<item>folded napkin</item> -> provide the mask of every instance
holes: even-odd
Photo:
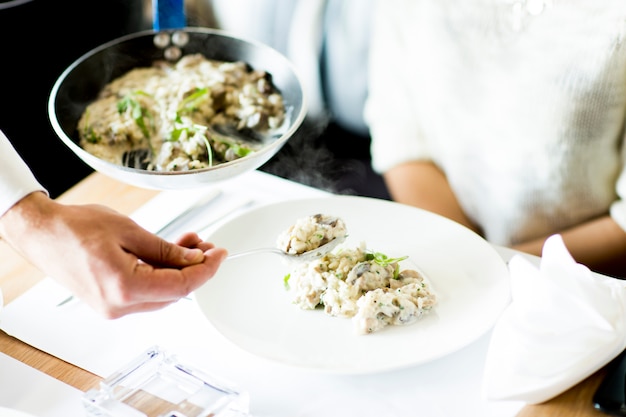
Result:
[[[495,325],[487,354],[483,384],[483,395],[489,400],[520,400],[532,404],[544,402],[567,390],[605,365],[626,347],[626,281],[594,273],[583,265],[576,263],[566,248],[560,235],[553,235],[545,242],[539,268],[522,255],[515,255],[509,262],[512,301]]]

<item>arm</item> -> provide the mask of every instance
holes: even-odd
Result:
[[[185,296],[212,277],[226,255],[226,250],[214,247],[211,243],[204,242],[194,233],[189,233],[181,237],[177,244],[168,242],[140,227],[132,219],[103,206],[95,205],[62,205],[41,192],[33,192],[22,199],[0,217],[0,236],[34,265],[69,289],[77,296],[107,318],[117,318],[130,313],[159,309]]]
[[[586,222],[561,232],[560,233],[568,250],[576,261],[585,265],[597,272],[609,275],[622,277],[626,276],[626,233],[610,216],[606,215]],[[513,249],[540,256],[545,241],[549,236],[540,238],[514,245]]]
[[[131,313],[161,308],[188,294],[212,277],[227,253],[224,249],[215,248],[192,233],[183,236],[177,244],[170,243],[143,229],[129,218],[102,206],[93,205],[77,206],[59,204],[48,196],[4,134],[0,130],[0,236],[35,266],[58,281],[106,317],[115,318]]]
[[[413,161],[394,166],[383,175],[393,201],[395,201],[428,210],[453,220],[476,232],[478,228],[469,220],[461,208],[444,174],[434,163],[426,161]]]
[[[425,209],[447,217],[477,232],[478,228],[465,216],[444,175],[435,165],[429,162],[416,161],[398,165],[384,174],[385,180],[392,198],[396,201]],[[606,215],[586,222],[560,232],[569,251],[577,262],[584,264],[594,271],[614,276],[626,276],[626,233],[610,216]],[[549,236],[539,238],[512,246],[512,248],[530,254],[541,256],[544,243]]]

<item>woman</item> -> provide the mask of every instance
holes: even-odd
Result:
[[[576,260],[599,272],[626,275],[626,221],[623,129],[626,106],[626,2],[578,0],[564,2],[548,0],[518,1],[482,0],[468,3],[461,0],[399,0],[378,2],[370,55],[370,91],[366,112],[372,138],[373,166],[384,177],[393,200],[432,210],[479,232],[489,241],[540,256],[545,238],[559,232]]]

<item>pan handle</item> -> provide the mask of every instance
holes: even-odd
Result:
[[[186,25],[186,18],[184,8],[184,0],[152,0],[153,18],[153,29],[157,31],[165,29],[183,29]]]

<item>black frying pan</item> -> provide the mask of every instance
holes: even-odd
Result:
[[[236,37],[219,30],[191,27],[167,29],[149,30],[121,37],[98,47],[82,56],[63,72],[54,85],[48,103],[48,111],[53,128],[62,141],[79,157],[94,169],[121,181],[137,186],[156,189],[173,189],[190,188],[230,178],[236,175],[258,168],[270,159],[294,133],[303,121],[306,112],[304,96],[300,81],[290,61],[274,49],[261,43]],[[94,101],[101,89],[109,82],[136,67],[149,66],[156,60],[164,60],[164,48],[155,45],[155,35],[171,35],[179,31],[188,36],[188,42],[180,47],[182,55],[201,52],[206,58],[227,61],[244,61],[255,69],[264,70],[271,74],[274,85],[280,90],[287,108],[288,119],[284,133],[267,143],[259,150],[243,158],[204,169],[181,172],[169,172],[149,171],[121,166],[104,161],[88,153],[80,147],[77,131],[78,120],[88,104]]]

